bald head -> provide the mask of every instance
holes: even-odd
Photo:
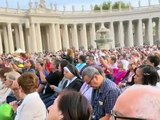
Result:
[[[125,91],[119,96],[113,109],[117,114],[118,116],[133,117],[138,118],[151,119],[158,120],[160,117],[160,89],[151,86],[139,85],[135,85],[129,88]]]

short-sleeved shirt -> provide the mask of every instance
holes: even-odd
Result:
[[[111,110],[112,110],[118,97],[120,94],[121,93],[119,88],[117,87],[115,83],[108,79],[105,79],[103,82],[103,83],[100,89],[94,89],[92,93],[92,98],[91,102],[93,109],[93,111],[92,120],[98,120],[103,117],[107,114],[111,114]]]

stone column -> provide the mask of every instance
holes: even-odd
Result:
[[[138,21],[138,42],[137,40],[138,46],[143,46],[143,35],[142,24],[142,20],[140,18]]]
[[[60,25],[58,24],[56,24],[56,35],[57,41],[56,39],[57,43],[57,50],[55,51],[62,50],[62,45],[61,38],[60,29]]]
[[[148,39],[149,45],[153,45],[153,28],[152,19],[150,17],[148,20]]]
[[[119,33],[118,31],[119,35],[119,41],[120,47],[124,47],[124,31],[123,22],[121,21],[119,21]]]
[[[0,31],[0,54],[4,53],[3,52],[2,41],[2,36],[1,35],[2,31]]]
[[[57,44],[56,43],[57,39],[56,38],[55,25],[53,22],[50,26],[50,48],[52,52],[55,51],[57,51]]]
[[[87,39],[86,28],[86,24],[84,22],[82,25],[82,40],[83,46],[85,50],[88,50]]]
[[[111,42],[112,46],[111,48],[115,48],[115,40],[114,27],[113,22],[110,22],[110,27],[109,25],[110,29],[109,27],[110,31],[110,37],[112,41],[112,44]]]
[[[36,39],[35,28],[35,24],[33,23],[31,23],[31,27],[30,36],[31,34],[30,47],[31,45],[30,49],[32,53],[35,52],[37,52],[37,46]]]
[[[36,23],[36,29],[37,35],[36,33],[37,37],[37,50],[38,52],[42,52],[43,51],[42,46],[42,40],[40,27],[40,23]]]
[[[15,47],[20,48],[20,40],[19,35],[18,26],[17,25],[13,28],[15,28],[15,37],[16,41],[15,39],[16,45],[17,46]]]
[[[129,47],[133,47],[134,46],[133,39],[133,31],[132,24],[132,20],[129,20],[128,27],[128,41],[129,45],[128,43]]]
[[[69,47],[69,42],[68,29],[68,25],[66,24],[64,24],[64,33],[63,44],[63,48],[68,49]]]
[[[91,45],[94,47],[92,48],[96,48],[96,44],[95,39],[96,41],[96,36],[95,23],[92,23],[91,26],[92,30],[91,31]]]
[[[73,47],[77,50],[79,49],[78,42],[78,37],[77,28],[77,24],[74,24],[73,26],[72,39],[72,43]]]
[[[25,46],[24,39],[24,35],[22,25],[23,24],[19,23],[19,29],[20,41],[20,45],[21,49],[25,51]]]
[[[4,37],[4,43],[5,49],[5,53],[9,53],[9,44],[8,40],[7,29],[6,25],[3,25],[3,29]]]
[[[158,19],[157,28],[157,35],[158,39],[156,39],[160,41],[160,18]]]
[[[8,33],[9,45],[9,49],[10,53],[13,53],[14,52],[14,48],[13,37],[12,32],[11,23],[7,23]]]
[[[25,30],[25,39],[26,43],[25,41],[26,45],[26,50],[27,52],[31,52],[30,47],[30,41],[31,37],[30,32],[30,28],[25,28],[24,32]]]

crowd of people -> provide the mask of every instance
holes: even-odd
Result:
[[[0,55],[0,120],[11,120],[13,119],[18,120],[60,120],[110,120],[111,118],[118,119],[130,119],[141,120],[145,119],[160,120],[160,53],[159,48],[155,45],[153,46],[149,46],[125,48],[121,48],[106,50],[80,50],[68,49],[65,51],[36,53],[24,53],[4,54]],[[6,106],[7,114],[3,110],[4,106]]]

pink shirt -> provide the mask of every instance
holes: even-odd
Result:
[[[114,82],[118,85],[120,81],[121,83],[121,81],[124,77],[125,76],[127,71],[126,70],[120,71],[119,70],[119,69],[114,68],[113,71],[113,78]]]

